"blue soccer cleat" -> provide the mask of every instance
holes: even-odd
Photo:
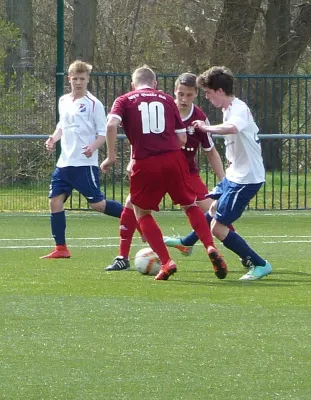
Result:
[[[182,244],[181,238],[171,237],[164,237],[163,240],[167,247],[172,247],[177,249],[185,256],[189,256],[191,255],[193,250],[193,246],[186,246]]]
[[[241,280],[245,280],[243,281],[250,280],[257,280],[262,278],[272,273],[272,268],[269,262],[267,260],[265,266],[252,266],[248,272],[240,278],[238,279]]]

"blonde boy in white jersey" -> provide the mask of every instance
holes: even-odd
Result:
[[[98,160],[98,148],[105,143],[106,129],[106,117],[103,104],[86,89],[90,78],[92,66],[78,59],[69,66],[68,77],[71,87],[71,93],[62,96],[59,101],[59,108],[60,120],[54,133],[48,139],[45,144],[48,151],[54,150],[56,141],[61,140],[61,153],[52,176],[49,195],[51,216],[51,229],[56,245],[55,249],[51,253],[40,258],[70,258],[71,255],[66,245],[65,235],[66,223],[64,203],[71,194],[73,189],[79,191],[87,200],[93,210],[119,218],[123,209],[122,205],[116,201],[106,200],[104,195],[100,190]]]
[[[234,78],[232,73],[228,68],[214,66],[197,77],[197,85],[204,90],[206,98],[217,108],[222,108],[223,114],[223,124],[208,126],[202,121],[193,121],[194,127],[212,134],[225,135],[226,157],[230,163],[226,171],[226,175],[208,196],[217,200],[216,210],[214,217],[210,217],[212,233],[229,249],[235,253],[243,260],[249,260],[250,270],[239,280],[257,280],[271,273],[272,269],[270,263],[262,258],[255,252],[250,247],[242,237],[230,230],[227,226],[235,221],[241,216],[249,202],[256,195],[265,179],[265,173],[259,140],[257,135],[259,130],[248,107],[245,103],[234,96],[233,91]]]

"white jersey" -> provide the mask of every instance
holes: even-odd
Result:
[[[59,101],[59,112],[60,118],[58,126],[62,129],[61,144],[61,153],[57,163],[57,167],[78,166],[98,166],[98,150],[95,151],[89,159],[83,153],[83,146],[92,144],[96,139],[97,135],[106,136],[106,116],[103,104],[94,96],[88,92],[85,96],[73,101],[72,94],[67,94],[61,97]]]
[[[265,173],[259,140],[257,135],[259,130],[247,105],[242,101],[235,97],[228,108],[223,110],[223,122],[230,123],[237,127],[238,132],[234,134],[225,135],[226,157],[230,164],[226,171],[226,178],[234,183],[247,184],[261,183],[265,181]]]

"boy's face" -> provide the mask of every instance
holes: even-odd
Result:
[[[89,74],[86,72],[82,73],[71,73],[68,78],[69,82],[70,82],[72,91],[76,93],[85,93],[86,90],[87,92],[87,86],[89,82]]]
[[[219,108],[224,107],[225,103],[226,96],[225,92],[221,89],[213,90],[214,89],[204,88],[203,89],[205,93],[205,97],[214,107]]]
[[[193,87],[189,87],[182,84],[178,84],[175,89],[176,104],[180,110],[190,108],[190,107],[194,101],[198,94],[198,89]]]

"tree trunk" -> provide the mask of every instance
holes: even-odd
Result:
[[[304,52],[311,41],[311,3],[306,3],[301,5],[296,18],[291,25],[290,20],[290,0],[270,0],[268,6],[266,17],[266,27],[265,48],[262,65],[261,73],[268,74],[290,74],[298,62],[300,57]],[[281,124],[281,107],[287,94],[288,88],[288,80],[278,81],[274,80],[273,85],[269,82],[270,102],[267,98],[267,90],[260,90],[260,95],[257,100],[257,106],[260,114],[259,123],[261,133],[279,133]],[[267,170],[278,169],[281,165],[282,161],[280,155],[280,142],[268,140],[263,143],[263,155]]]
[[[222,14],[221,14],[214,40],[211,59],[211,65],[226,65],[235,73],[242,73],[247,71],[247,58],[257,19],[260,11],[260,7],[262,0],[225,0]]]
[[[5,60],[4,65],[6,76],[5,86],[8,88],[13,74],[15,74],[15,80],[17,89],[20,89],[22,84],[22,76],[27,71],[33,72],[34,66],[33,23],[32,0],[6,0],[6,12],[8,21],[12,22],[20,31],[20,45],[13,49],[8,47],[7,52],[7,56]]]
[[[73,20],[73,26],[71,50],[71,61],[78,59],[85,61],[93,65],[94,61],[94,52],[96,29],[97,0],[74,0],[73,7],[74,7]]]

